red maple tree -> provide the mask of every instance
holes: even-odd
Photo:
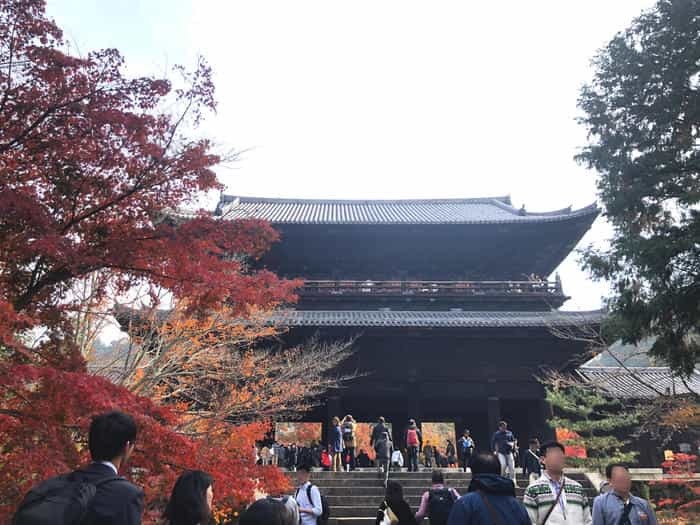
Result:
[[[179,87],[163,78],[127,78],[122,74],[123,58],[116,49],[101,50],[82,57],[70,55],[57,25],[47,17],[43,0],[0,0],[0,333],[0,522],[5,522],[24,492],[41,479],[76,467],[86,460],[85,437],[91,415],[116,407],[132,414],[140,424],[139,444],[129,476],[147,490],[147,520],[156,516],[176,477],[186,466],[209,469],[215,477],[220,497],[231,509],[252,498],[255,487],[280,491],[287,483],[277,471],[252,466],[249,452],[260,428],[251,425],[197,439],[177,433],[175,412],[86,372],[84,359],[77,350],[71,319],[80,306],[72,291],[76,283],[98,272],[96,298],[110,291],[124,292],[137,283],[187,301],[193,316],[223,305],[244,314],[252,305],[266,310],[294,298],[295,281],[286,281],[269,272],[252,270],[249,261],[260,256],[278,237],[269,224],[257,220],[220,221],[200,211],[183,220],[173,218],[172,211],[193,203],[202,192],[221,188],[212,169],[220,160],[208,140],[191,137],[204,114],[216,108],[210,70],[202,59],[191,73],[180,69]],[[42,330],[38,345],[28,345],[28,336]]]
[[[288,480],[278,469],[254,465],[251,452],[256,439],[265,433],[267,426],[262,422],[225,429],[221,424],[198,440],[172,430],[181,422],[174,410],[158,405],[146,398],[137,396],[99,376],[30,365],[19,365],[12,368],[12,374],[0,375],[0,389],[4,398],[0,406],[0,523],[7,523],[22,495],[40,480],[77,468],[89,460],[86,439],[91,415],[114,409],[126,411],[134,416],[139,427],[136,450],[125,473],[133,482],[144,488],[146,495],[145,523],[156,522],[161,514],[176,478],[186,468],[204,469],[211,473],[216,481],[216,510],[228,514],[254,498],[255,490],[277,494],[288,488]]]
[[[219,221],[203,213],[184,221],[166,220],[167,211],[191,202],[203,191],[222,188],[211,168],[220,161],[208,140],[187,136],[206,112],[215,110],[214,90],[208,65],[201,59],[193,73],[183,72],[182,87],[175,89],[169,80],[156,78],[126,78],[122,73],[123,59],[117,50],[107,49],[79,57],[67,55],[59,28],[46,16],[42,0],[0,0],[0,246],[0,311],[3,342],[13,344],[17,332],[39,324],[51,328],[60,326],[71,308],[69,293],[72,283],[96,271],[107,270],[117,291],[144,282],[170,290],[175,296],[186,297],[194,309],[207,308],[227,300],[234,305],[257,304],[264,308],[292,298],[294,283],[283,281],[267,271],[246,271],[245,260],[260,256],[278,236],[269,224],[259,221]],[[180,108],[176,113],[161,108]]]

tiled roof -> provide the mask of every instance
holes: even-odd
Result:
[[[526,212],[512,206],[509,197],[413,200],[338,200],[316,199],[284,199],[249,197],[223,196],[217,208],[217,213],[228,219],[255,218],[267,220],[273,223],[306,224],[466,224],[547,222],[565,221],[579,217],[595,218],[599,210],[595,204],[573,211],[569,208],[548,212],[538,213]]]
[[[539,312],[525,311],[520,312],[512,311],[408,311],[374,310],[282,310],[273,314],[272,322],[288,326],[319,326],[378,327],[529,327],[564,326],[599,323],[604,315],[602,311],[568,312],[564,311],[543,311]]]
[[[689,392],[681,380],[673,375],[668,367],[627,367],[627,369],[620,367],[594,367],[584,366],[577,369],[580,375],[587,381],[603,389],[614,397],[635,399],[652,398],[659,396],[654,390],[664,393],[684,394]],[[700,391],[700,372],[696,369],[693,375],[686,381],[692,390],[696,392]]]

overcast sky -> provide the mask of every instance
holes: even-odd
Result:
[[[231,194],[274,197],[339,198],[448,198],[510,195],[517,208],[523,203],[528,211],[547,211],[567,206],[582,207],[595,201],[595,174],[574,163],[573,156],[586,142],[585,130],[575,123],[578,88],[591,77],[590,59],[609,39],[654,2],[638,0],[501,1],[497,2],[440,1],[222,0],[48,0],[48,10],[82,54],[94,48],[117,47],[125,55],[130,73],[160,75],[176,63],[192,66],[198,53],[205,56],[214,69],[219,109],[206,123],[206,131],[222,149],[246,150],[236,163],[217,170]],[[575,253],[559,268],[566,293],[572,296],[565,309],[598,309],[607,286],[592,282],[578,266]],[[580,244],[604,243],[609,230],[600,218]]]

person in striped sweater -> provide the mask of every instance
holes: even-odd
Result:
[[[564,446],[560,443],[552,441],[543,444],[540,449],[540,456],[545,469],[540,478],[530,484],[525,491],[523,502],[533,525],[592,525],[592,519],[588,500],[581,484],[565,476],[563,472],[566,458]]]

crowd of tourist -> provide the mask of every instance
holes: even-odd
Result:
[[[469,432],[465,431],[451,454],[460,458],[452,462],[471,470],[471,480],[466,494],[460,495],[454,488],[447,486],[441,469],[432,470],[432,483],[422,495],[419,507],[414,511],[404,497],[402,485],[393,479],[387,481],[385,496],[377,510],[375,525],[416,525],[427,516],[431,525],[657,525],[654,513],[648,501],[630,494],[631,480],[627,467],[616,462],[606,468],[607,491],[596,497],[591,508],[587,494],[581,484],[565,475],[566,454],[564,446],[557,442],[540,443],[531,439],[523,464],[524,472],[530,478],[521,501],[517,499],[513,456],[517,440],[502,421],[491,442],[491,451],[477,453]],[[63,524],[136,525],[141,523],[144,500],[144,491],[118,475],[133,452],[138,429],[132,417],[120,412],[110,412],[94,417],[89,430],[88,445],[92,462],[81,470],[42,482],[27,495],[14,516],[13,525]],[[239,517],[239,525],[325,525],[331,510],[325,497],[311,479],[313,452],[300,463],[294,458],[296,485],[294,493],[282,498],[265,497],[251,504]],[[162,519],[169,525],[205,525],[211,523],[214,492],[213,479],[206,472],[189,470],[182,473],[174,485]],[[331,434],[329,466],[338,470],[340,463],[339,455],[355,448],[355,422],[349,415],[342,422],[336,417]],[[376,450],[378,468],[387,469],[393,463],[390,430],[381,417],[372,431],[372,446]],[[417,470],[418,454],[422,446],[422,437],[415,420],[410,420],[405,435],[409,471]],[[278,450],[255,459],[280,462],[292,448],[300,456],[299,449],[292,445],[281,455]]]
[[[373,454],[363,448],[357,448],[357,423],[350,414],[341,419],[333,418],[328,443],[324,446],[316,440],[305,446],[294,442],[285,443],[273,440],[256,447],[253,453],[254,461],[262,465],[275,465],[294,472],[302,465],[309,465],[313,468],[334,471],[350,471],[355,469],[376,467],[383,471],[388,466],[395,470],[407,467],[409,471],[417,471],[420,465],[430,468],[434,466],[444,468],[459,466],[465,471],[476,444],[466,429],[455,445],[449,438],[441,445],[424,441],[415,420],[411,419],[404,436],[403,447],[395,446],[388,426],[382,417],[374,427],[370,444]]]

